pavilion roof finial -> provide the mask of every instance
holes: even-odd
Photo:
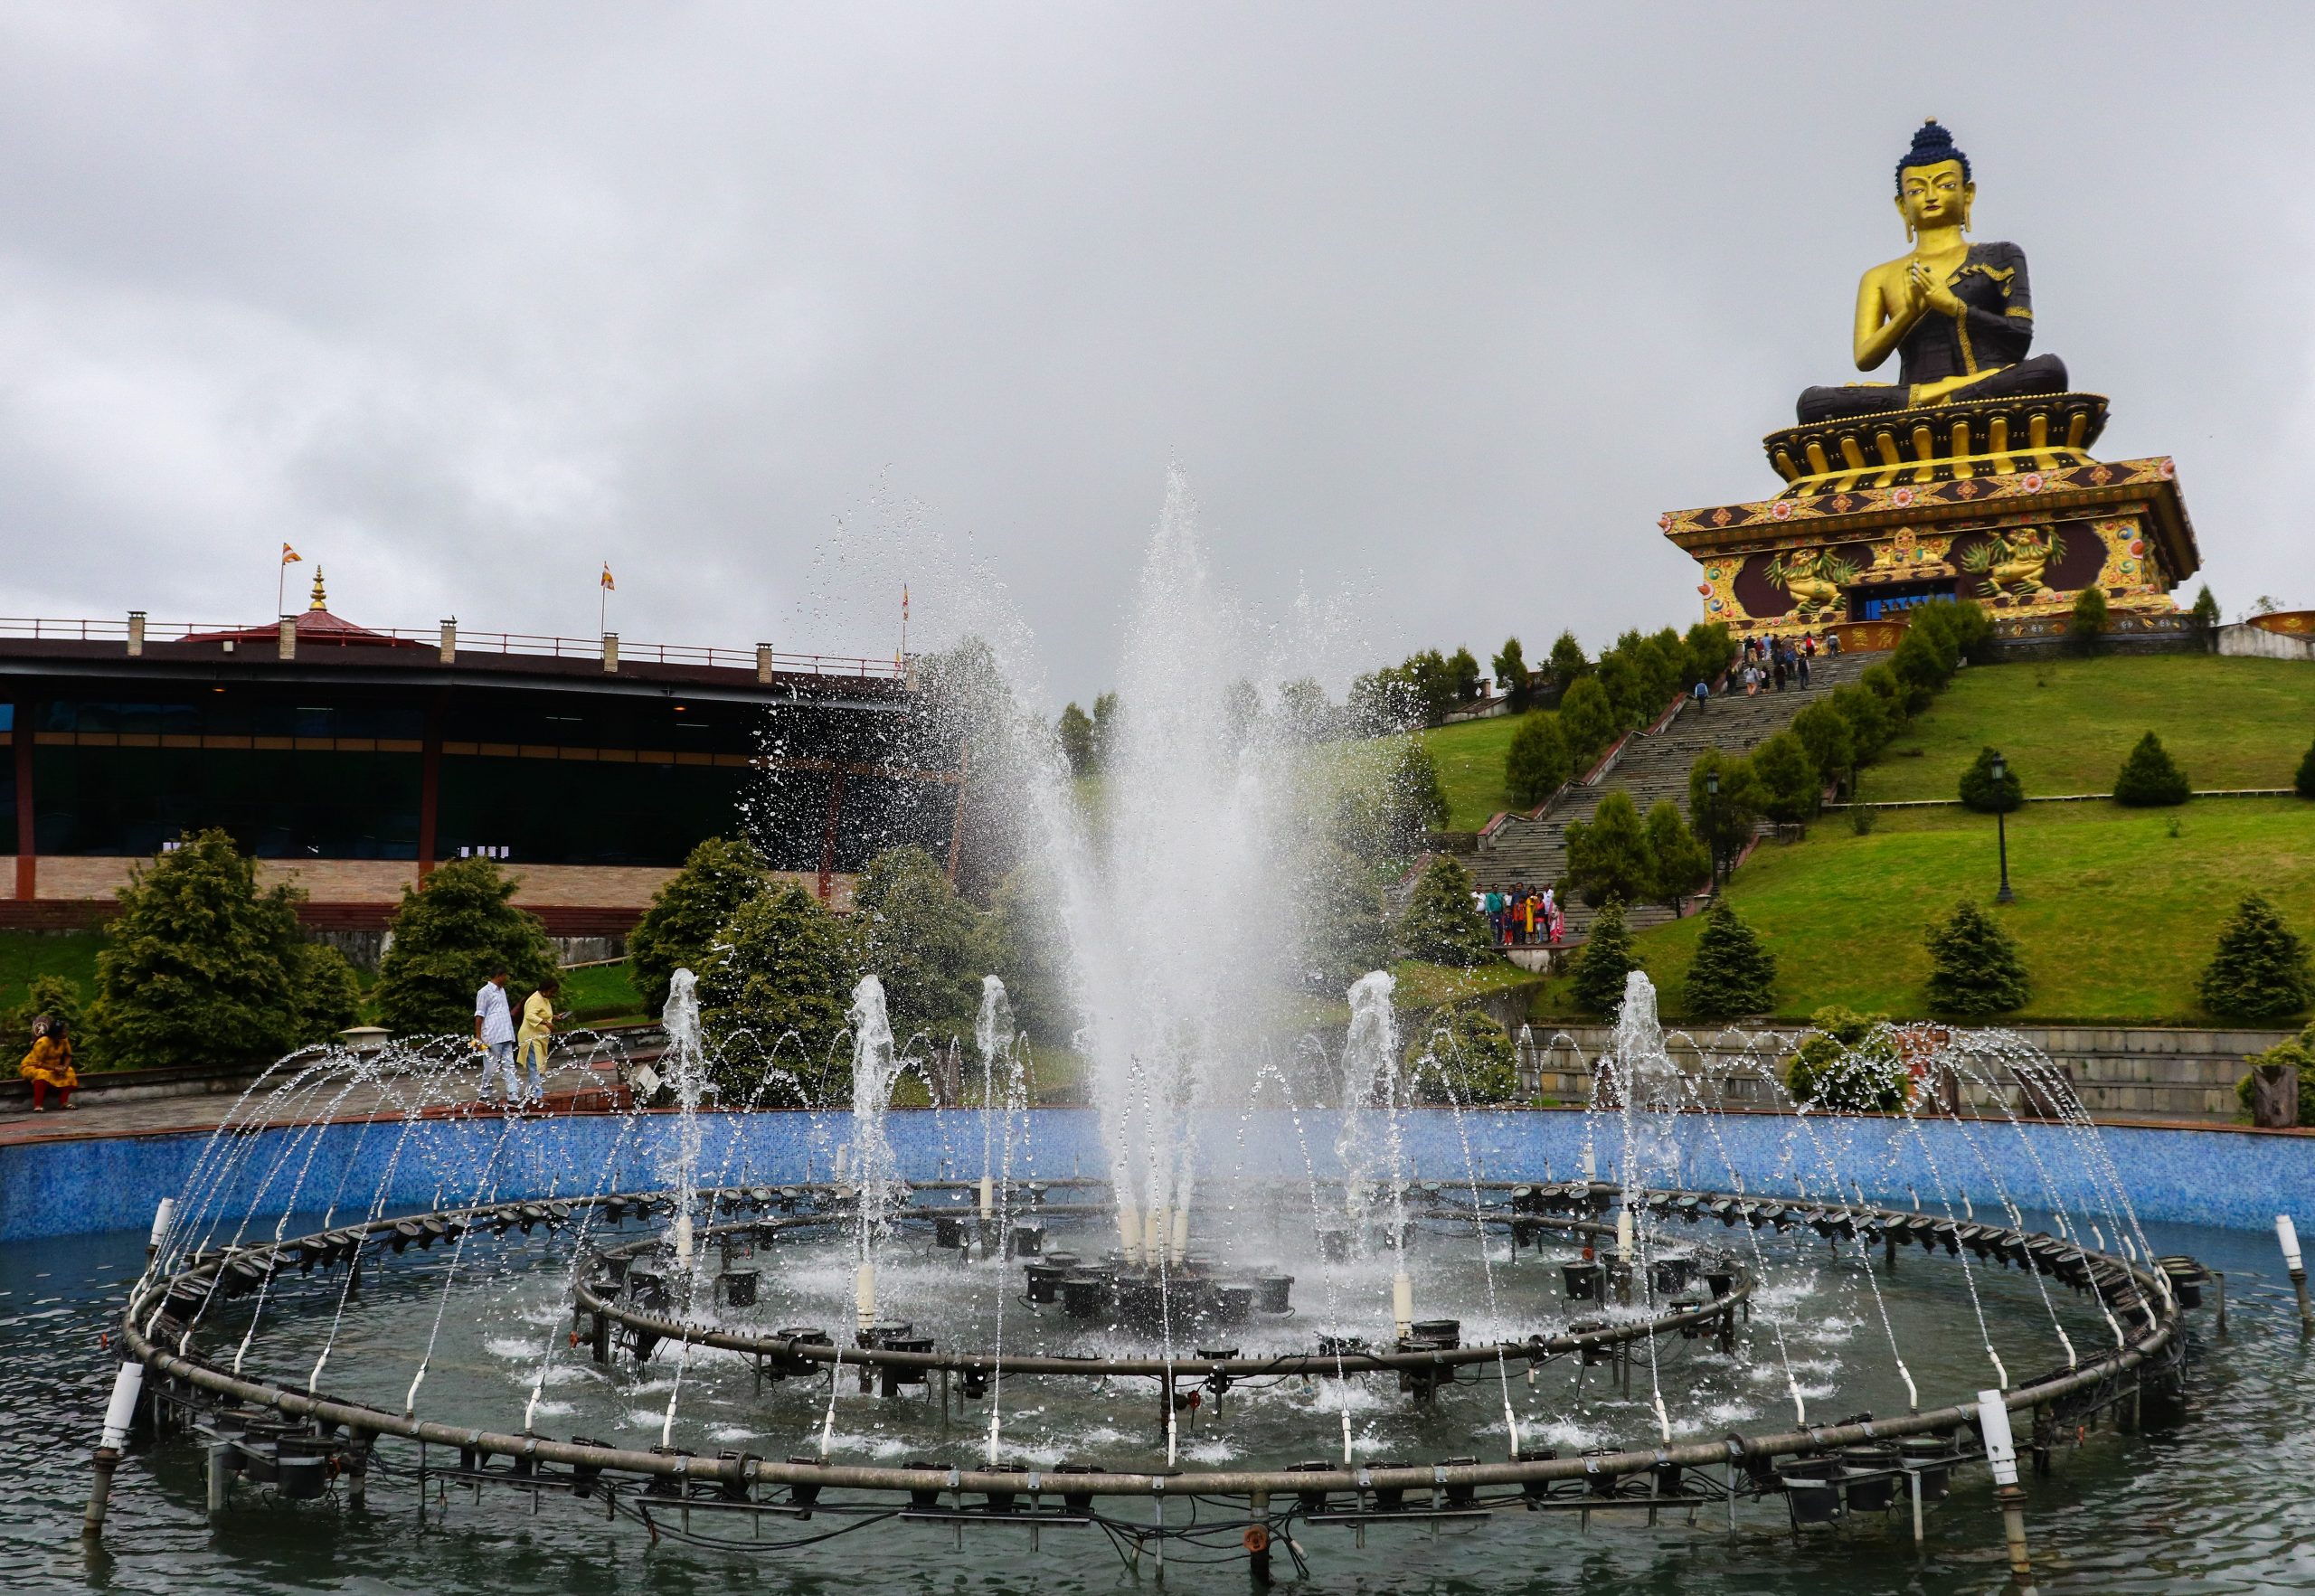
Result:
[[[326,610],[326,603],[323,571],[317,565],[311,592],[309,609],[317,611]]]

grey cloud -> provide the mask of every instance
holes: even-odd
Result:
[[[2176,453],[2221,597],[2315,596],[2315,558],[2293,486],[2310,429],[2309,209],[2286,166],[2309,146],[2309,25],[2295,9],[1942,7],[1934,32],[1849,5],[1763,7],[159,5],[0,7],[0,522],[9,538],[0,609],[218,619],[262,616],[281,540],[328,568],[336,608],[375,623],[589,631],[600,560],[619,571],[614,621],[628,637],[888,651],[898,581],[911,580],[922,637],[969,615],[941,561],[890,533],[877,505],[903,499],[997,576],[1045,644],[1056,694],[1083,698],[1108,682],[1113,628],[1175,459],[1191,474],[1223,573],[1274,612],[1300,587],[1370,594],[1360,647],[1613,632],[1690,618],[1690,565],[1656,534],[1658,511],[1766,493],[1757,443],[1803,383],[1841,375],[1856,274],[1903,247],[1886,197],[1890,163],[1921,114],[1951,123],[1979,165],[1980,231],[2032,250],[2042,340],[2115,404],[2111,453]],[[842,519],[846,557],[815,561]]]

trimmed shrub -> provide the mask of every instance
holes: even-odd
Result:
[[[1932,963],[1927,989],[1930,1006],[1936,1012],[1963,1016],[1983,1016],[2013,1011],[2024,1006],[2030,993],[2029,977],[2016,941],[1973,902],[1963,901],[1946,921],[1932,926],[1925,939]]]
[[[1621,732],[1614,705],[1596,674],[1588,672],[1569,685],[1561,701],[1558,713],[1573,765],[1579,773],[1586,770]]]
[[[1557,713],[1534,710],[1524,715],[1507,754],[1506,783],[1516,802],[1526,808],[1540,805],[1571,777],[1573,760]]]
[[[1877,757],[1895,732],[1895,723],[1886,702],[1863,685],[1851,683],[1836,687],[1828,702],[1847,724],[1852,742],[1854,764],[1861,765]]]
[[[2068,622],[2068,640],[2084,652],[2093,651],[2110,627],[2109,607],[2103,591],[2094,585],[2080,590],[2072,608]]]
[[[1651,717],[1650,704],[1659,707],[1661,701],[1654,698],[1651,684],[1639,658],[1620,648],[1602,654],[1593,677],[1611,706],[1612,720],[1611,734],[1601,745],[1603,749],[1615,734],[1646,724]]]
[[[1849,725],[1838,704],[1823,698],[1803,709],[1791,723],[1791,730],[1807,750],[1818,773],[1819,788],[1835,785],[1848,775],[1856,760],[1857,748]]]
[[[2294,791],[2301,798],[2315,798],[2315,743],[2311,743],[2297,770],[2294,779]]]
[[[1932,630],[1916,620],[1909,626],[1887,665],[1901,689],[1904,710],[1909,716],[1923,712],[1949,680],[1954,670],[1953,656],[1942,648]]]
[[[1735,651],[1726,623],[1698,622],[1690,626],[1683,639],[1685,656],[1684,681],[1689,686],[1699,681],[1708,682],[1718,677],[1729,666]]]
[[[302,895],[286,884],[260,890],[254,860],[240,853],[225,832],[214,829],[190,836],[133,874],[97,962],[97,996],[88,1015],[90,1049],[111,1067],[221,1066],[279,1055],[302,1040],[306,1026],[292,978],[305,960],[294,907]]]
[[[1490,929],[1473,902],[1475,887],[1471,874],[1451,856],[1435,855],[1424,868],[1399,920],[1399,940],[1413,959],[1468,968],[1488,962],[1496,957]]]
[[[1548,657],[1548,670],[1554,684],[1563,693],[1591,670],[1591,662],[1572,630],[1563,630],[1554,644]]]
[[[1634,949],[1620,902],[1611,899],[1602,907],[1588,933],[1586,943],[1575,962],[1572,992],[1578,1005],[1587,1011],[1612,1018],[1620,1008],[1629,972],[1645,968]]]
[[[1518,1096],[1515,1043],[1504,1027],[1473,1005],[1447,1008],[1432,1015],[1430,1025],[1410,1043],[1404,1062],[1409,1073],[1411,1095],[1418,1101],[1437,1104],[1488,1105],[1513,1102]]]
[[[763,891],[741,907],[717,937],[705,968],[696,972],[703,1033],[713,1044],[710,1071],[725,1100],[745,1102],[762,1086],[764,1104],[846,1101],[850,1089],[849,1054],[830,1055],[831,1046],[846,1024],[850,988],[860,970],[853,929],[793,884]],[[770,1077],[775,1067],[800,1079],[793,1082]],[[797,1043],[781,1046],[791,1032]]]
[[[1998,787],[1992,776],[1992,764],[1998,756],[1995,749],[1984,748],[1960,779],[1958,797],[1966,807],[1980,813],[2015,812],[2022,804],[2024,796],[2021,780],[2013,763],[2006,763],[2004,777]]]
[[[1644,845],[1650,869],[1651,898],[1677,912],[1681,901],[1705,885],[1712,874],[1712,862],[1705,845],[1697,839],[1672,800],[1665,798],[1651,807],[1644,825]]]
[[[1816,763],[1800,737],[1789,729],[1776,732],[1752,751],[1748,761],[1760,788],[1762,813],[1781,824],[1801,824],[1815,817],[1820,806],[1822,790]]]
[[[1348,855],[1328,850],[1309,863],[1297,877],[1300,892],[1299,920],[1304,930],[1304,984],[1311,989],[1338,998],[1361,976],[1388,965],[1391,959],[1391,928],[1385,916],[1381,891],[1369,871]]]
[[[1432,753],[1418,735],[1398,736],[1387,757],[1388,761],[1368,779],[1350,785],[1337,799],[1330,836],[1335,845],[1368,862],[1404,861],[1423,850],[1429,831],[1444,826],[1448,812]]]
[[[2269,1023],[2304,1012],[2315,996],[2315,976],[2310,976],[2307,944],[2285,923],[2264,897],[2255,892],[2244,897],[2218,937],[2214,957],[2198,980],[2198,993],[2206,1007],[2222,1017],[2243,1022]]]
[[[330,1041],[358,1019],[361,999],[359,980],[350,962],[337,948],[325,943],[300,943],[292,970],[293,998],[298,1019],[298,1041],[307,1043]]]
[[[1859,675],[1858,684],[1879,699],[1890,716],[1893,734],[1912,713],[1908,691],[1887,662],[1868,666]]]
[[[1066,1044],[1078,1025],[1066,966],[1067,938],[1056,905],[1057,892],[1038,865],[1019,867],[999,883],[992,900],[987,926],[995,972],[1003,979],[1017,1027],[1037,1041]],[[1387,940],[1382,933],[1380,892],[1370,888],[1365,907],[1377,930],[1366,947],[1382,949],[1382,958],[1387,959]],[[1339,903],[1330,911],[1343,916],[1344,925],[1319,929],[1346,935],[1356,927],[1347,904]],[[1332,852],[1345,872],[1360,873],[1364,867],[1348,855]]]
[[[1435,761],[1428,745],[1418,735],[1400,738],[1386,780],[1385,801],[1393,833],[1408,848],[1419,847],[1427,831],[1444,827],[1450,811],[1439,781]]]
[[[970,1030],[979,1004],[982,980],[993,962],[982,915],[959,895],[941,867],[921,847],[902,846],[876,855],[862,873],[855,892],[854,922],[863,969],[879,975],[896,1035],[904,1039],[919,1028],[939,1034]]]
[[[2115,779],[2113,795],[2118,803],[2131,807],[2167,807],[2186,803],[2192,793],[2189,781],[2153,732],[2147,732],[2136,745]]]
[[[1762,811],[1764,795],[1749,762],[1743,757],[1708,748],[1693,761],[1689,777],[1689,812],[1695,832],[1709,852],[1732,862],[1744,846]],[[1720,791],[1716,796],[1708,790],[1709,777],[1715,772],[1720,776]]]
[[[0,1028],[0,1062],[19,1058],[33,1045],[33,1023],[44,1016],[63,1021],[78,1050],[83,1046],[83,1005],[77,983],[58,975],[37,975],[29,980],[25,1000],[6,1014]]]
[[[1686,1013],[1697,1019],[1718,1020],[1767,1012],[1772,1006],[1777,960],[1724,896],[1715,901],[1707,913],[1685,983],[1683,999]]]
[[[680,871],[661,887],[628,939],[628,951],[633,981],[646,1012],[656,1016],[665,1008],[672,976],[678,968],[702,968],[716,932],[742,905],[766,888],[769,866],[760,852],[746,839],[710,838],[695,845]]]
[[[2299,1035],[2260,1053],[2247,1055],[2244,1062],[2250,1066],[2272,1064],[2293,1066],[2299,1071],[2297,1124],[2301,1128],[2315,1127],[2315,1025],[2311,1025]],[[2252,1074],[2246,1072],[2238,1081],[2236,1090],[2238,1100],[2246,1115],[2253,1110]]]
[[[1819,1010],[1811,1018],[1813,1032],[1785,1062],[1785,1081],[1795,1101],[1828,1110],[1859,1112],[1902,1112],[1910,1096],[1911,1076],[1888,1034],[1877,1029],[1886,1015],[1861,1015],[1835,1005]]]
[[[1656,871],[1640,817],[1628,791],[1612,790],[1602,798],[1591,822],[1571,821],[1564,829],[1568,879],[1587,903],[1596,907],[1613,898],[1630,902],[1653,897]]]
[[[510,971],[509,1004],[516,1013],[527,992],[558,968],[540,920],[511,903],[516,883],[490,860],[477,857],[450,861],[437,866],[417,889],[406,889],[392,924],[392,941],[382,960],[376,994],[381,1023],[396,1035],[470,1034],[476,993],[497,967]]]

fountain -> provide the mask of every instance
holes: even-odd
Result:
[[[901,1521],[1105,1531],[1138,1556],[1233,1547],[1265,1575],[1274,1545],[1304,1563],[1309,1529],[1507,1521],[1513,1514],[1776,1515],[1797,1528],[1936,1508],[1958,1474],[1984,1466],[2011,1490],[2017,1459],[2178,1418],[2187,1261],[2156,1259],[2103,1140],[2048,1062],[2008,1034],[1884,1028],[1832,1055],[1819,1081],[1878,1081],[1895,1106],[1843,1090],[1794,1101],[1781,1072],[1799,1039],[1781,1033],[1667,1035],[1646,976],[1634,974],[1581,1114],[1514,1113],[1462,1100],[1448,1031],[1407,1056],[1389,972],[1349,984],[1346,1026],[1277,1055],[1264,1015],[1297,964],[1288,856],[1303,744],[1280,711],[1233,723],[1223,698],[1243,666],[1242,628],[1208,581],[1178,483],[1141,581],[1107,828],[1090,827],[1041,750],[1022,804],[1058,893],[1093,1111],[1030,1109],[1031,1050],[991,975],[974,1026],[978,1117],[896,1110],[894,1085],[936,1062],[895,1037],[876,974],[851,992],[849,1084],[834,1097],[777,1071],[796,1113],[716,1097],[719,1039],[703,1034],[690,972],[676,976],[654,1069],[673,1086],[673,1108],[487,1121],[465,1117],[462,1050],[403,1046],[288,1059],[247,1095],[156,1221],[152,1256],[120,1318],[123,1383],[103,1431],[112,1469],[132,1434],[202,1450],[212,1513],[255,1498],[364,1497],[387,1462],[432,1520],[468,1493],[554,1499],[673,1538],[765,1553]]]

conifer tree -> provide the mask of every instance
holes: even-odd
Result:
[[[1420,876],[1399,921],[1399,940],[1413,959],[1469,968],[1495,957],[1490,928],[1472,902],[1475,888],[1472,876],[1452,857],[1442,855],[1433,857]]]
[[[1587,1011],[1613,1018],[1621,1006],[1628,973],[1645,967],[1634,949],[1620,902],[1611,899],[1601,908],[1588,932],[1586,942],[1574,965],[1573,994],[1578,1005]]]
[[[2115,779],[2113,795],[2118,803],[2131,807],[2165,807],[2186,803],[2190,796],[2190,782],[2154,733],[2149,731],[2136,745]]]
[[[2024,1006],[2031,990],[2028,976],[2016,941],[1974,902],[1964,900],[1944,923],[1932,925],[1925,939],[1932,960],[1927,992],[1931,1008],[1936,1012],[1963,1016],[1983,1016],[2013,1011]]]
[[[1684,1006],[1687,1014],[1696,1019],[1717,1020],[1767,1012],[1772,1006],[1776,959],[1724,895],[1708,911],[1684,986]]]
[[[2220,933],[2214,957],[2199,978],[2198,993],[2206,1007],[2226,1019],[2246,1022],[2270,1023],[2304,1011],[2315,996],[2315,976],[2310,976],[2308,945],[2280,916],[2263,894],[2247,893]]]

